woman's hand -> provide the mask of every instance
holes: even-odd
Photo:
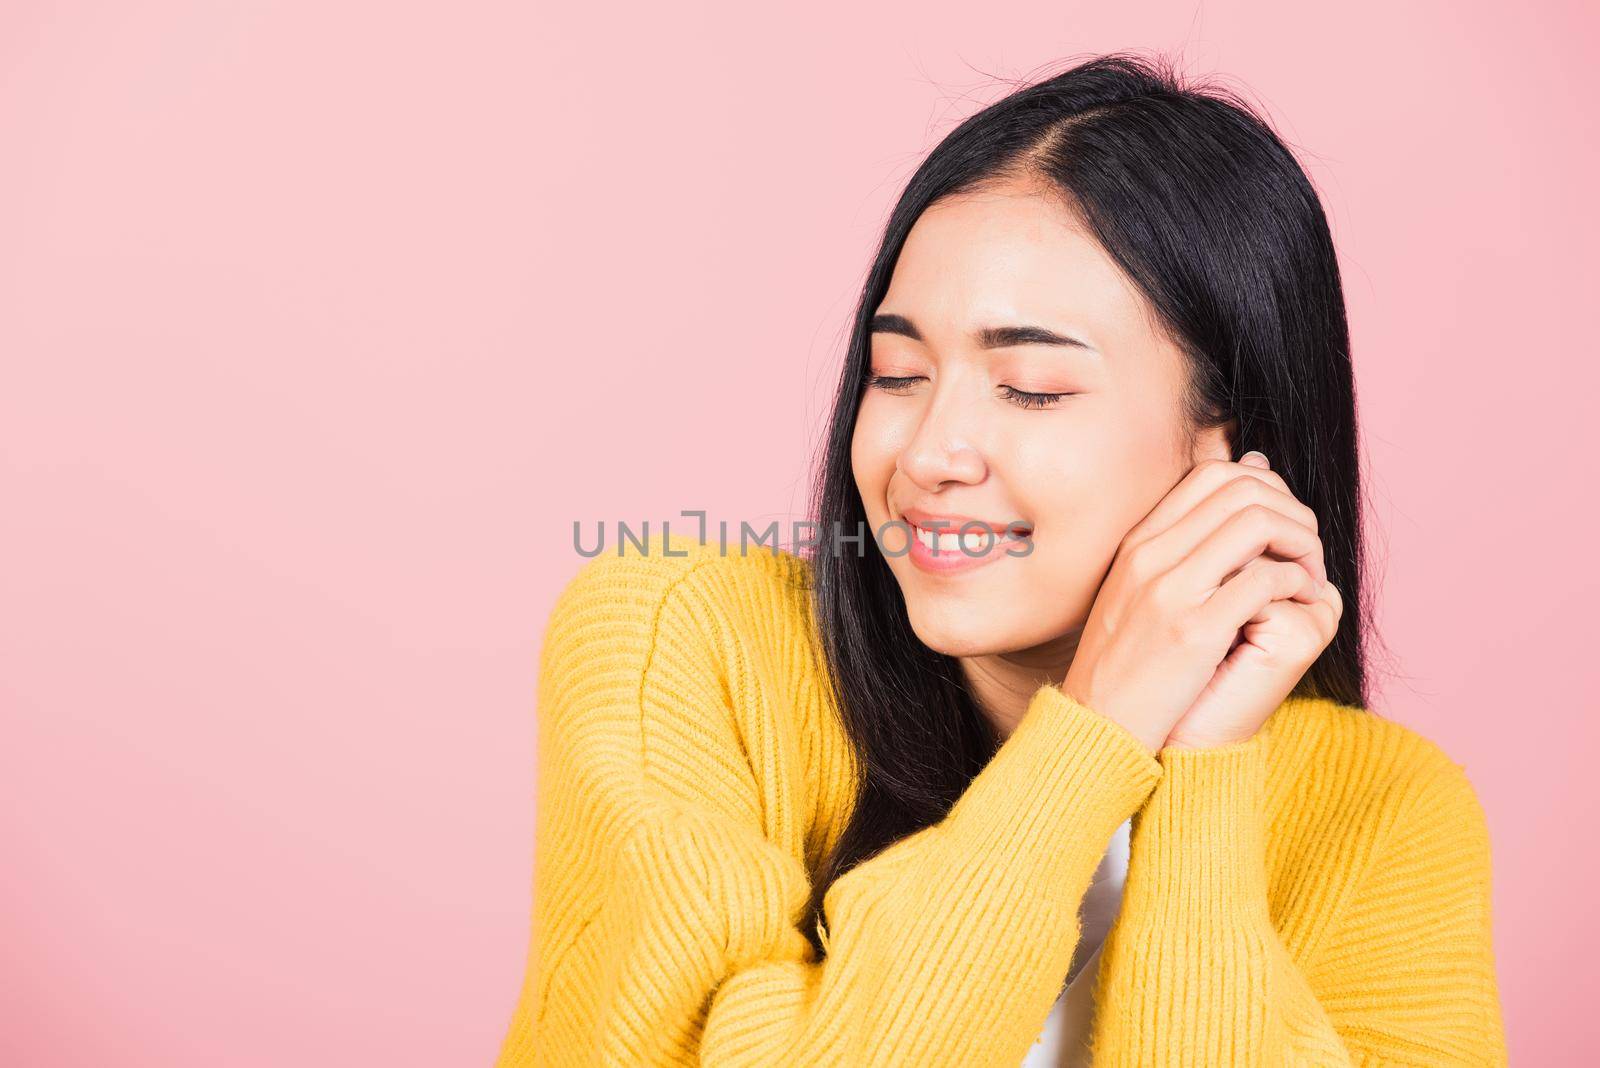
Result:
[[[1343,602],[1326,578],[1315,513],[1295,498],[1258,452],[1239,463],[1210,459],[1195,466],[1123,540],[1089,615],[1071,668],[1061,688],[1080,702],[1124,726],[1154,752],[1167,745],[1201,749],[1248,739],[1288,694],[1336,632]]]

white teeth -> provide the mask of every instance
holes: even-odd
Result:
[[[992,534],[986,535],[980,531],[961,534],[961,545],[963,552],[973,555],[981,554],[1000,539]]]
[[[936,532],[912,525],[918,540],[931,551],[943,554],[963,553],[973,556],[983,555],[987,549],[1008,541],[1019,540],[1021,536],[1009,531],[1003,534],[986,534],[981,531],[960,532],[956,530]]]

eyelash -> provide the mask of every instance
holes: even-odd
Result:
[[[1041,409],[1054,405],[1064,398],[1075,394],[1069,392],[1055,393],[1038,393],[1018,390],[1008,385],[1002,385],[1006,398],[1016,402],[1022,407],[1032,409]],[[892,391],[922,376],[887,376],[868,374],[866,384],[870,387]]]

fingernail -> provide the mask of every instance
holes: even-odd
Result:
[[[1241,457],[1240,463],[1250,463],[1256,466],[1269,467],[1266,456],[1258,450],[1252,450]]]

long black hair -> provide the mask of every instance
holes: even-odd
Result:
[[[1328,576],[1345,601],[1337,634],[1293,691],[1364,708],[1367,702],[1363,637],[1372,630],[1365,608],[1356,414],[1347,322],[1335,249],[1317,194],[1291,152],[1252,107],[1229,90],[1188,85],[1164,60],[1113,52],[1021,88],[963,121],[934,148],[910,180],[889,218],[860,297],[810,506],[827,548],[833,531],[870,531],[863,551],[816,551],[809,555],[818,636],[856,762],[857,800],[847,825],[813,881],[807,937],[824,953],[815,931],[827,889],[839,876],[892,843],[942,819],[1001,743],[968,690],[956,659],[924,646],[911,628],[901,591],[873,538],[852,470],[851,443],[869,364],[869,321],[883,297],[906,236],[925,209],[941,198],[1005,180],[1026,179],[1063,195],[1142,293],[1187,357],[1188,389],[1183,404],[1191,432],[1237,420],[1233,459],[1254,448],[1267,454],[1293,494],[1317,514]]]

